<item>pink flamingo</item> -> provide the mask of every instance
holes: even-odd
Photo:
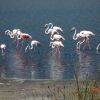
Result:
[[[53,40],[64,40],[66,39],[62,36],[58,34],[54,34],[53,37],[51,34],[50,39]]]
[[[23,33],[18,36],[20,37],[18,38],[23,39],[22,42],[22,47],[23,45],[24,40],[29,38],[32,39],[32,36],[26,33]]]
[[[82,43],[81,41],[78,42],[76,46],[78,50],[79,48],[80,50],[80,45],[84,43],[85,41],[84,49],[88,43],[88,45],[90,49],[89,38],[90,36],[94,36],[95,34],[93,32],[84,30],[85,31],[80,31],[80,33],[76,33],[76,31],[77,31],[75,27],[74,26],[71,30],[73,31],[74,29],[75,32],[73,36],[74,41],[75,40],[79,39],[83,39]]]
[[[53,23],[49,23],[49,27],[51,24],[51,29],[55,29],[56,31],[63,32],[62,28],[57,26],[53,26]]]
[[[29,47],[30,50],[35,49],[34,47],[37,47],[41,45],[41,43],[40,42],[36,40],[32,40],[31,42],[31,46],[28,44],[25,49],[25,53]]]
[[[17,37],[17,39],[20,39],[19,35],[21,35],[23,33],[19,30],[21,29],[13,29],[12,31],[8,30],[5,31],[5,34],[10,36],[10,38],[14,38]]]
[[[19,41],[21,39],[20,35],[23,33],[19,30],[21,29],[13,29],[12,31],[8,30],[5,31],[5,34],[11,36],[9,37],[13,39],[14,38],[15,38],[14,42],[17,41],[17,43],[16,47],[18,47]]]
[[[50,42],[50,46],[53,48],[56,48],[56,54],[58,52],[60,55],[60,47],[64,47],[63,43],[60,41],[52,41],[54,42]]]
[[[59,32],[57,30],[53,29],[48,25],[50,24],[45,24],[45,27],[47,27],[45,30],[45,34],[51,34],[51,35],[55,34],[59,34]]]

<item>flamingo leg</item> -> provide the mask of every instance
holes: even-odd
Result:
[[[80,42],[79,44],[79,48],[80,50],[80,46],[85,42],[85,39],[82,39],[84,40]]]
[[[56,55],[58,52],[58,47],[56,47]]]
[[[22,49],[24,42],[24,38],[21,43],[22,47],[21,45],[21,49]]]
[[[52,54],[56,54],[57,50],[57,48],[53,48],[52,50]]]
[[[33,50],[35,53],[36,49],[35,46],[33,44]]]
[[[17,39],[15,38],[13,42],[13,43],[16,42]]]
[[[91,49],[90,42],[88,39],[87,41],[89,49]]]
[[[27,52],[28,47],[29,49],[29,43],[25,48],[25,52]]]
[[[37,46],[37,51],[40,56],[40,51],[38,47]]]
[[[16,48],[18,48],[19,44],[19,40],[17,39],[15,40],[17,41]]]
[[[81,41],[77,42],[76,47],[79,51],[80,49],[79,47],[80,43],[80,42]]]
[[[60,48],[58,46],[58,55],[60,58]]]
[[[4,56],[5,55],[4,50],[5,49],[1,49],[2,51],[1,50],[1,55]]]
[[[86,47],[87,45],[87,39],[85,39],[85,43],[83,47],[83,51]]]

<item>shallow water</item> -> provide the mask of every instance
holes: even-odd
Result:
[[[36,79],[75,79],[75,72],[80,80],[89,79],[100,79],[100,54],[97,54],[95,49],[97,45],[100,41],[98,35],[100,31],[100,21],[99,23],[100,16],[99,12],[100,12],[99,0],[91,0],[91,2],[86,0],[69,0],[71,1],[65,0],[41,0],[43,1],[35,0],[21,0],[19,1],[13,0],[8,1],[0,1],[0,28],[1,30],[0,43],[4,43],[7,45],[6,54],[5,56],[0,56],[0,77],[8,77],[12,78],[15,77],[19,78]],[[14,44],[14,40],[9,38],[7,35],[6,37],[4,33],[6,29],[12,30],[16,28],[17,28],[21,29],[23,33],[24,32],[28,33],[35,39],[41,42],[42,46],[34,51],[28,51],[26,54],[24,51],[26,45],[25,42],[22,48],[20,44],[18,49],[17,47],[16,49],[16,41]],[[44,24],[51,22],[55,25],[62,27],[62,29],[65,31],[61,34],[67,39],[62,43],[66,46],[61,50],[61,52],[60,56],[56,55],[54,50],[53,50],[49,47],[49,43],[50,41],[49,36],[44,34],[45,29]],[[74,26],[77,28],[78,32],[82,30],[88,30],[93,31],[96,35],[95,37],[91,37],[90,41],[91,45],[91,50],[87,50],[77,51],[75,50],[75,46],[77,42],[72,39],[72,37],[73,33],[69,30]],[[30,43],[31,39],[27,41]]]

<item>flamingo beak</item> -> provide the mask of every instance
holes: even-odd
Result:
[[[28,37],[32,39],[32,36],[30,36]]]
[[[44,27],[45,27],[49,24],[45,24]]]

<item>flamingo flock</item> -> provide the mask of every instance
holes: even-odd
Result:
[[[57,26],[53,26],[53,24],[51,23],[47,23],[49,24],[45,24],[46,29],[45,30],[45,34],[50,34],[50,41],[51,39],[50,43],[49,47],[50,45],[52,49],[55,48],[57,54],[58,52],[60,55],[60,47],[64,47],[64,46],[61,40],[65,40],[65,38],[61,35],[59,34],[64,31],[62,29],[62,28]]]
[[[50,42],[49,46],[53,49],[56,49],[56,52],[60,53],[60,48],[63,47],[64,47],[63,40],[67,40],[62,36],[63,30],[62,28],[58,26],[54,26],[53,23],[49,23],[44,25],[45,29],[45,33],[46,35],[50,35]],[[89,49],[91,48],[90,45],[90,38],[91,36],[95,36],[96,35],[92,32],[87,30],[83,30],[78,33],[77,34],[77,30],[76,27],[72,27],[71,30],[73,33],[74,31],[73,40],[78,41],[76,40],[80,40],[76,43],[76,48],[77,50],[81,50],[81,47],[83,44],[83,48],[82,49],[85,49],[86,47],[86,45]],[[15,39],[15,41],[17,41],[21,40],[20,44],[21,43],[23,46],[23,42],[28,39],[32,39],[32,36],[31,35],[27,33],[23,33],[20,29],[14,29],[11,31],[12,30],[7,30],[5,31],[5,35],[9,36],[11,39]],[[28,50],[36,49],[34,48],[37,47],[41,45],[41,43],[40,42],[36,40],[32,40],[30,44],[28,42],[25,48],[25,52]],[[5,55],[4,51],[6,48],[6,44],[1,44],[0,47],[2,56],[3,55]],[[97,52],[99,51],[100,44],[98,44],[96,48]],[[18,47],[18,42],[17,45]]]

